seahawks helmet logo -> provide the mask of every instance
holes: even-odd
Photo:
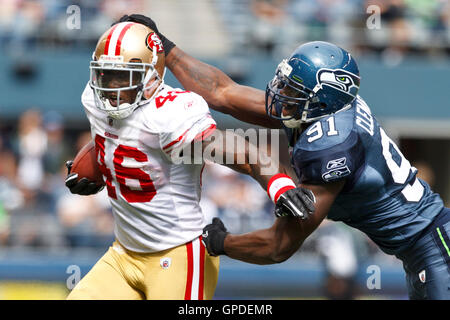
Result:
[[[345,70],[339,69],[332,69],[320,68],[317,73],[317,82],[322,88],[324,84],[325,85],[330,86],[338,90],[342,91],[351,95],[355,96],[359,88],[359,77],[352,73]]]

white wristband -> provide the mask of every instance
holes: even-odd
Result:
[[[275,204],[276,203],[280,195],[286,191],[297,187],[295,183],[288,175],[279,173],[279,174],[274,175],[269,181],[267,187],[267,191],[269,196],[272,200]]]

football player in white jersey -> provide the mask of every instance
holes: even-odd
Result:
[[[90,66],[91,78],[82,95],[82,103],[90,124],[98,162],[112,207],[115,223],[115,241],[105,254],[69,294],[68,299],[211,299],[214,294],[218,276],[219,258],[208,255],[201,240],[203,227],[209,222],[205,220],[199,204],[201,192],[201,174],[205,160],[219,161],[239,172],[251,175],[265,188],[281,213],[295,215],[305,218],[314,211],[313,197],[308,190],[298,188],[276,161],[277,174],[267,175],[262,174],[262,163],[268,163],[267,155],[238,135],[230,135],[245,145],[244,151],[226,150],[222,139],[225,135],[218,129],[205,100],[195,93],[173,88],[164,83],[165,57],[163,45],[155,32],[144,25],[132,22],[123,22],[114,25],[102,35],[98,42]],[[78,180],[78,175],[70,172],[71,162],[66,182],[71,192],[86,195],[98,192],[100,188],[85,178]],[[248,156],[252,153],[258,153],[257,162],[252,164]],[[235,160],[242,156],[245,160],[242,165]],[[233,159],[232,163],[226,164],[224,159]],[[195,161],[200,154],[201,161]]]

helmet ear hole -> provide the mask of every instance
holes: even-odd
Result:
[[[327,104],[322,102],[320,104],[320,108],[322,109],[326,109],[327,108]]]

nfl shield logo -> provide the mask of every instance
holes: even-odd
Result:
[[[425,270],[422,270],[419,274],[419,278],[422,283],[425,283],[426,279],[426,274]]]
[[[168,269],[170,267],[171,263],[171,258],[167,257],[160,259],[160,266],[164,269]]]

